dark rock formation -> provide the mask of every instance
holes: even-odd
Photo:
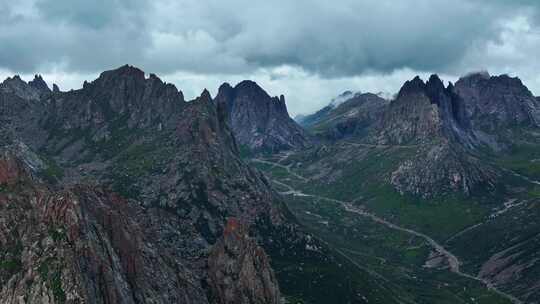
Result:
[[[523,84],[519,78],[512,78],[507,75],[491,76],[486,73],[475,73],[462,78],[456,83],[456,92],[461,96],[464,101],[467,115],[475,128],[485,131],[490,132],[496,131],[501,128],[512,126],[539,126],[540,122],[540,105],[537,100],[527,88]]]
[[[28,85],[32,87],[38,91],[42,94],[49,93],[50,91],[49,87],[43,79],[41,75],[35,75],[35,77],[32,81],[28,82]]]
[[[396,169],[391,172],[390,177],[390,182],[398,192],[402,194],[409,193],[426,199],[445,194],[456,193],[462,193],[468,196],[480,188],[487,189],[493,189],[501,173],[491,165],[484,162],[480,159],[467,153],[461,146],[442,141],[442,142],[419,147],[415,155],[409,158],[402,160]]]
[[[406,82],[399,92],[396,100],[391,103],[380,120],[377,133],[379,143],[387,144],[419,143],[430,141],[438,137],[442,137],[463,142],[469,142],[468,123],[465,116],[463,102],[455,93],[452,83],[446,88],[437,75],[432,75],[426,84],[418,77]]]
[[[458,192],[469,194],[476,188],[481,186],[491,188],[500,174],[490,165],[483,162],[469,153],[477,143],[466,109],[465,101],[455,91],[454,85],[449,84],[446,88],[437,75],[432,75],[426,84],[418,77],[405,83],[395,100],[389,105],[373,133],[373,137],[378,144],[417,147],[415,155],[401,161],[398,167],[391,173],[390,182],[400,193],[411,193],[427,198],[443,193]]]
[[[209,284],[216,293],[215,298],[217,303],[228,304],[245,303],[280,304],[280,296],[277,281],[270,267],[268,258],[264,252],[248,235],[248,231],[236,218],[229,218],[222,237],[213,248],[209,256]]]
[[[40,76],[36,76],[34,80],[29,83],[27,83],[21,79],[17,74],[16,76],[8,78],[1,83],[0,84],[0,91],[4,94],[10,94],[24,99],[31,100],[38,100],[42,94],[49,92],[47,85],[43,81]]]
[[[283,206],[265,178],[241,161],[232,131],[206,91],[192,102],[185,102],[181,92],[152,75],[148,78],[137,68],[126,66],[105,73],[79,90],[36,95],[39,80],[31,86],[16,78],[3,83],[0,92],[2,145],[6,152],[0,166],[0,257],[9,264],[6,271],[0,266],[0,299],[6,303],[160,303],[228,303],[221,290],[213,289],[221,283],[210,278],[208,255],[232,244],[226,239],[221,241],[227,218],[234,217],[256,236],[260,236],[257,221],[265,221],[265,233],[286,223]],[[227,258],[230,262],[242,265],[243,284],[231,287],[247,296],[241,303],[278,303],[279,291],[263,252],[251,239],[241,239],[245,250]],[[251,264],[257,271],[247,271]]]
[[[285,104],[285,100],[283,95],[279,97],[271,97],[260,87],[255,82],[249,81],[244,81],[232,88],[229,84],[225,83],[219,88],[219,92],[215,99],[221,112],[225,115],[240,145],[256,152],[264,151],[269,152],[276,152],[280,150],[300,148],[306,147],[309,143],[308,137],[303,130],[295,121],[290,118]]]

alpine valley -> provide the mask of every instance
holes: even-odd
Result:
[[[272,97],[253,81],[221,85],[214,99],[207,90],[189,102],[178,88],[131,65],[104,72],[79,90],[63,91],[55,84],[50,88],[39,74],[29,83],[14,75],[0,84],[0,303],[12,304],[33,303],[217,303],[221,304],[338,303],[540,303],[540,102],[519,79],[476,72],[447,85],[435,74],[425,81],[417,77],[406,82],[394,98],[383,94],[345,92],[316,113],[293,120],[288,113],[284,96]]]

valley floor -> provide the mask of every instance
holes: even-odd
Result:
[[[397,217],[388,217],[389,213],[381,212],[370,205],[369,200],[362,195],[349,200],[321,195],[321,191],[310,191],[313,187],[313,181],[292,169],[298,165],[289,160],[290,152],[263,158],[251,159],[252,163],[267,174],[285,200],[291,210],[307,229],[357,266],[363,268],[387,282],[404,303],[523,303],[522,301],[484,276],[469,262],[464,262],[461,258],[462,251],[456,240],[497,217],[502,217],[516,209],[525,208],[529,201],[515,199],[507,201],[502,207],[481,213],[473,219],[449,229],[438,230],[433,226],[434,236],[430,236],[425,226],[413,226]],[[365,149],[383,149],[388,147],[369,146]],[[454,252],[454,247],[459,253]]]

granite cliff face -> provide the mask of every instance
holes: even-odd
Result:
[[[181,92],[153,75],[147,78],[138,68],[126,66],[102,74],[95,81],[84,84],[82,89],[68,92],[44,91],[37,97],[36,88],[44,88],[38,79],[31,85],[15,79],[17,89],[1,90],[0,128],[3,135],[2,148],[6,151],[0,161],[0,222],[3,227],[0,236],[2,258],[0,299],[6,303],[230,303],[229,295],[244,294],[234,298],[235,303],[277,303],[280,298],[279,289],[263,250],[250,238],[242,236],[232,245],[225,230],[227,219],[233,217],[249,233],[260,237],[259,221],[265,221],[265,233],[287,224],[278,198],[262,175],[245,164],[239,157],[236,142],[231,130],[206,91],[194,101],[185,102]],[[220,262],[220,250],[231,247],[243,249],[225,259],[238,265],[244,285],[228,285],[216,279],[216,267]],[[1,88],[12,87],[10,79]]]
[[[277,152],[281,150],[304,148],[309,145],[309,140],[305,132],[294,120],[290,118],[285,104],[285,100],[283,95],[279,97],[271,97],[260,87],[255,82],[249,81],[244,81],[233,87],[226,83],[221,86],[215,100],[229,123],[240,145],[256,152]]]

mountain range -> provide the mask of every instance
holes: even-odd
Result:
[[[381,94],[345,92],[323,109],[296,122],[288,114],[284,96],[272,97],[253,81],[242,81],[234,87],[224,82],[214,99],[206,89],[194,100],[186,101],[182,92],[151,73],[147,78],[142,70],[128,65],[104,73],[78,90],[62,91],[55,84],[51,90],[39,74],[29,83],[14,75],[0,84],[0,303],[285,303],[538,303],[540,298],[538,257],[540,225],[534,215],[540,214],[538,188],[540,148],[540,101],[516,78],[475,72],[448,86],[435,74],[425,82],[418,77],[406,82],[394,99],[382,98]]]

